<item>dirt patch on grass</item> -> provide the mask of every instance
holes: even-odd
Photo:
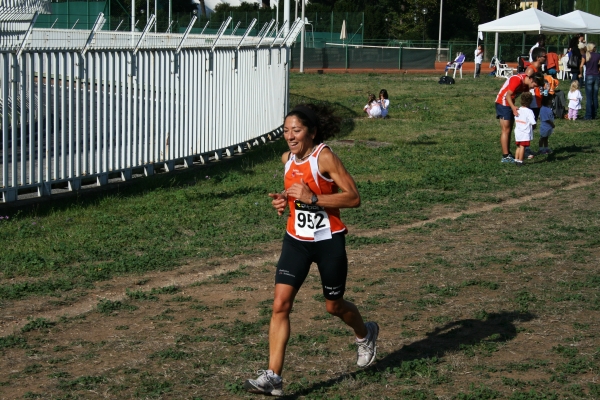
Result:
[[[292,315],[292,332],[286,360],[285,388],[290,398],[360,398],[451,398],[468,393],[477,398],[514,398],[521,393],[528,398],[599,397],[600,243],[600,200],[597,181],[584,181],[556,190],[510,199],[501,203],[450,213],[440,208],[430,220],[384,230],[350,230],[357,239],[347,241],[350,266],[346,297],[357,304],[366,319],[379,322],[381,329],[377,363],[364,371],[356,368],[352,333],[339,321],[325,314],[318,274],[314,267],[298,297]],[[3,398],[35,397],[108,398],[244,398],[241,382],[267,366],[267,333],[273,285],[273,274],[281,243],[273,243],[262,249],[261,256],[240,256],[232,259],[192,260],[177,270],[112,279],[89,291],[3,303],[0,385]]]

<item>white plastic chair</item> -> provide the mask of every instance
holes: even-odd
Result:
[[[557,73],[556,78],[560,80],[565,78],[563,78],[564,74],[564,67],[561,62],[561,64],[559,64]]]
[[[448,73],[448,70],[453,69],[454,71],[453,77],[455,80],[457,70],[460,71],[460,77],[462,80],[462,66],[465,60],[465,55],[461,52],[458,57],[455,59],[451,65],[447,66],[445,74],[447,77]]]
[[[571,78],[571,71],[569,67],[567,66],[568,60],[568,56],[563,56],[565,57],[562,57],[560,62],[561,62],[563,72],[562,77],[561,79],[566,80],[570,80]]]
[[[510,67],[505,63],[500,63],[500,62],[496,56],[494,56],[491,61],[491,65],[492,63],[496,68],[496,77],[502,77],[506,79],[510,78],[515,73],[516,69]]]

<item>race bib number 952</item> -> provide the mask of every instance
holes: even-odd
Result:
[[[312,238],[316,241],[330,239],[331,235],[330,222],[327,214],[323,208],[319,206],[306,204],[297,200],[294,202],[295,206],[295,230],[297,235],[303,237]]]

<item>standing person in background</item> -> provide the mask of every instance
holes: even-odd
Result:
[[[579,49],[579,44],[584,42],[584,34],[580,33],[572,38],[569,43],[569,49],[567,54],[569,58],[569,60],[567,64],[570,69],[572,81],[579,80],[580,74],[581,56],[581,52]],[[582,87],[581,82],[579,82],[579,86]]]
[[[381,89],[379,93],[379,99],[378,101],[380,105],[381,109],[381,117],[383,118],[387,118],[389,106],[389,98],[388,93],[386,89]]]
[[[515,163],[515,158],[510,152],[510,140],[511,132],[514,126],[515,116],[519,115],[518,110],[514,103],[517,94],[530,91],[530,89],[544,85],[544,78],[542,73],[535,73],[532,75],[522,74],[514,75],[505,81],[496,98],[496,118],[500,120],[501,132],[500,142],[502,149],[502,163]]]
[[[586,59],[587,47],[585,43],[583,42],[578,43],[579,55],[578,79],[580,87],[584,86],[585,78],[585,69],[584,71]]]
[[[533,62],[534,60],[532,54],[533,50],[538,47],[545,47],[545,36],[544,34],[540,34],[538,37],[537,43],[533,46],[531,48],[529,51],[529,62]]]
[[[481,45],[478,45],[477,49],[475,51],[475,58],[474,56],[475,64],[475,78],[481,77],[480,76],[481,68],[481,63],[482,65],[484,51]]]
[[[588,43],[587,48],[588,52],[586,53],[585,60],[586,73],[585,80],[586,104],[586,111],[584,119],[588,120],[597,119],[598,103],[598,97],[600,82],[599,66],[600,60],[600,54],[596,52],[596,45],[593,43]]]
[[[578,44],[581,42],[585,42],[585,36],[583,33],[579,33],[575,35],[569,40],[569,51],[573,49],[574,49],[578,48]]]
[[[538,154],[552,154],[552,149],[549,148],[548,140],[550,135],[552,134],[555,127],[554,120],[554,114],[551,108],[552,104],[552,100],[553,96],[544,96],[542,100],[542,106],[540,110],[540,119],[541,123],[540,128],[539,151]]]
[[[531,56],[534,61],[526,68],[525,74],[530,75],[542,71],[542,66],[545,63],[547,54],[545,48],[541,47],[537,47],[533,49]],[[538,120],[542,99],[542,95],[541,90],[543,90],[543,84],[530,90],[531,94],[534,96],[529,108],[533,111],[536,121]],[[528,145],[525,149],[525,157],[529,159],[534,158],[534,154]]]
[[[581,100],[583,99],[580,91],[579,90],[579,84],[577,80],[571,82],[570,90],[568,94],[568,98],[569,102],[568,107],[569,108],[568,113],[568,120],[576,120],[578,116],[578,112],[581,108]]]
[[[346,227],[340,219],[340,208],[354,208],[360,206],[360,197],[354,180],[341,161],[323,141],[340,131],[340,118],[336,117],[328,107],[309,104],[297,105],[284,119],[284,137],[290,149],[282,154],[281,161],[285,164],[284,189],[281,193],[270,193],[272,205],[281,217],[288,206],[290,210],[280,258],[275,275],[275,285],[272,315],[269,330],[269,370],[260,370],[257,379],[246,380],[243,388],[252,393],[268,395],[283,396],[283,385],[282,374],[286,348],[290,335],[290,317],[295,297],[307,276],[313,261],[318,266],[327,312],[339,318],[353,330],[357,345],[357,366],[367,368],[376,358],[376,342],[380,327],[374,322],[364,322],[360,312],[354,304],[344,299],[348,269],[348,262],[345,245]]]

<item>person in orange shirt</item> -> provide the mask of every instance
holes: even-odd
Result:
[[[532,50],[531,57],[533,61],[526,69],[525,74],[531,75],[537,72],[542,72],[542,69],[546,62],[547,54],[545,47],[537,47]],[[540,86],[530,89],[533,96],[533,101],[529,107],[534,113],[536,121],[538,120],[542,101],[542,95],[541,91],[544,85],[538,85]],[[528,145],[525,149],[525,157],[532,159],[535,155]]]
[[[546,55],[546,67],[545,69],[549,75],[551,75],[555,79],[557,75],[557,71],[559,70],[559,58],[557,53],[552,52],[548,52]]]
[[[295,297],[308,274],[311,265],[314,261],[318,266],[327,312],[339,318],[355,332],[357,347],[357,366],[364,367],[370,365],[376,358],[376,342],[380,327],[374,322],[364,322],[358,308],[352,303],[344,299],[348,264],[345,246],[346,227],[340,219],[340,208],[352,208],[360,206],[360,198],[356,184],[340,160],[323,141],[340,131],[340,119],[334,116],[328,107],[306,104],[297,106],[287,114],[284,124],[284,136],[289,148],[282,156],[282,162],[285,166],[284,183],[285,190],[280,193],[270,193],[272,205],[280,216],[289,207],[290,212],[280,258],[276,269],[274,301],[269,331],[269,369],[259,371],[258,379],[249,379],[244,384],[245,390],[252,393],[279,396],[283,395],[282,373],[287,343],[290,336],[290,315]]]

